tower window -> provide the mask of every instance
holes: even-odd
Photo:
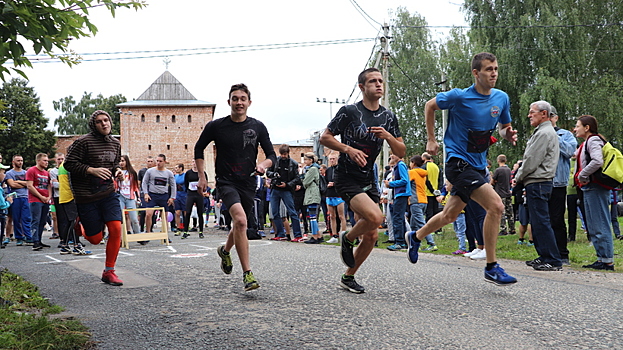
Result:
[[[188,122],[188,123],[192,123],[192,116],[190,115],[187,116]]]
[[[141,122],[145,122],[145,115],[143,115],[145,114],[141,115]]]
[[[156,118],[156,123],[160,123],[160,115],[157,115]]]
[[[176,116],[174,115],[172,115],[171,119],[172,123],[175,123],[176,121]]]

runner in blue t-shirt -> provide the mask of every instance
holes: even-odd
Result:
[[[438,229],[454,221],[471,198],[487,211],[483,230],[487,264],[484,275],[486,281],[499,285],[508,285],[518,282],[515,278],[506,274],[496,261],[496,246],[499,226],[504,207],[501,199],[485,179],[486,158],[493,131],[497,127],[500,135],[515,146],[517,138],[516,130],[512,130],[509,98],[505,92],[494,88],[498,75],[497,57],[489,53],[479,53],[472,59],[472,74],[475,80],[475,84],[466,89],[456,89],[441,93],[426,103],[425,110],[426,125],[428,140],[426,150],[431,154],[437,154],[439,147],[435,137],[435,110],[448,109],[448,127],[444,136],[444,144],[447,154],[445,171],[447,180],[453,185],[452,193],[442,212],[436,215],[421,229],[407,234],[407,241],[409,245],[408,256],[410,262],[416,263],[421,239]]]

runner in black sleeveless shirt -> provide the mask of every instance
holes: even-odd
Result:
[[[247,227],[247,215],[252,209],[255,192],[255,181],[254,172],[262,173],[277,160],[266,128],[262,122],[247,116],[247,110],[251,103],[250,93],[245,84],[236,84],[231,87],[228,102],[231,107],[231,115],[226,117],[214,120],[207,124],[195,146],[195,157],[196,165],[199,170],[199,181],[196,189],[202,194],[207,188],[207,180],[203,171],[204,167],[204,159],[203,152],[210,142],[214,141],[217,149],[216,164],[216,186],[222,199],[232,218],[232,227],[225,245],[219,247],[217,251],[222,260],[221,265],[222,270],[227,274],[231,274],[233,266],[231,261],[230,250],[235,246],[243,271],[243,280],[247,291],[260,287],[250,269],[248,240],[246,235]],[[256,165],[259,144],[267,157],[264,161]]]
[[[390,111],[379,105],[379,99],[383,96],[384,82],[381,74],[377,68],[368,68],[359,74],[359,87],[363,94],[363,100],[353,105],[345,106],[340,109],[323,134],[320,141],[324,146],[341,152],[335,176],[335,188],[339,194],[356,214],[357,222],[351,231],[340,234],[342,260],[348,267],[340,282],[341,287],[354,293],[362,293],[366,290],[354,280],[354,275],[371,252],[378,237],[377,229],[383,220],[383,215],[378,205],[379,195],[374,176],[373,166],[385,140],[389,145],[393,153],[399,157],[405,157],[406,147],[403,143],[396,116]],[[359,247],[353,252],[354,241],[358,237],[362,237]],[[335,135],[341,135],[342,143],[336,139]]]

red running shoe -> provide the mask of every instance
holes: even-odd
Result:
[[[296,237],[292,239],[291,242],[301,242],[305,239],[302,237]]]
[[[102,282],[115,286],[119,286],[123,285],[123,281],[119,279],[115,273],[115,270],[105,270],[103,273],[101,280]]]
[[[285,241],[288,239],[285,237],[280,237],[276,236],[272,238],[270,238],[270,240],[277,241]]]

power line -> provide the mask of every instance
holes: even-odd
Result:
[[[392,26],[398,28],[417,28],[421,29],[426,28],[449,29],[455,28],[468,29],[508,29],[531,28],[563,28],[586,27],[604,27],[619,26],[623,26],[623,22],[613,22],[615,23],[585,24],[576,24],[554,25],[523,25],[501,26],[433,26],[429,25],[415,26],[410,26],[406,25],[400,26]]]
[[[427,95],[429,94],[419,87],[419,84],[416,83],[402,68],[396,61],[392,55],[389,55],[389,56],[391,60],[405,77],[419,90],[425,95]]]
[[[350,0],[351,3],[355,8],[370,25],[376,29],[376,28],[371,22],[370,24],[370,20],[375,23],[379,26],[382,27],[382,24],[375,20],[365,12],[361,6],[354,0]]]
[[[101,56],[118,55],[115,57],[106,57],[86,58],[79,60],[85,62],[120,60],[154,58],[180,56],[185,56],[215,54],[270,50],[292,48],[332,45],[359,43],[375,40],[375,38],[358,38],[356,39],[344,39],[325,41],[319,41],[292,43],[268,44],[225,47],[204,48],[184,49],[160,50],[134,51],[97,53],[91,53],[77,54],[80,56]],[[38,55],[25,56],[33,63],[58,63],[61,59]],[[129,56],[118,56],[119,55],[131,55]]]
[[[362,70],[362,71],[366,69],[368,66],[368,64],[373,56],[376,50],[377,46],[377,42],[375,40],[375,43],[372,48],[369,58],[367,59],[363,69]],[[348,103],[350,102],[351,98],[356,90],[358,86],[358,82],[357,81],[354,85],[352,90],[349,96],[346,101]],[[380,33],[381,29],[379,29],[377,33],[377,38]],[[354,98],[356,99],[359,95],[359,94]]]

